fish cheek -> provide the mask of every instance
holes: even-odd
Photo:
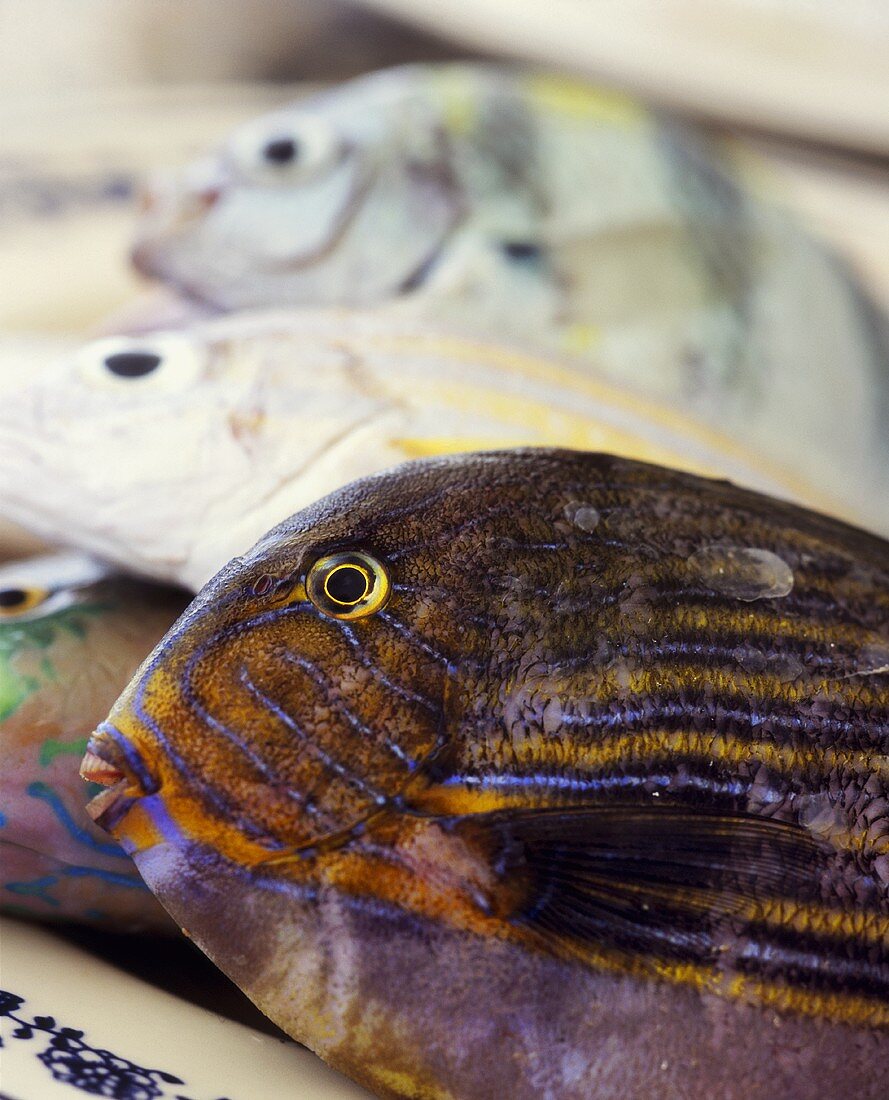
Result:
[[[426,695],[423,686],[435,691],[435,669],[423,668],[408,680],[392,640],[368,645],[368,630],[360,624],[341,624],[298,607],[286,606],[216,629],[198,625],[160,651],[159,659],[111,719],[132,740],[161,779],[166,807],[188,839],[202,840],[240,864],[251,865],[282,854],[342,837],[399,795],[437,742],[441,721],[435,694]]]
[[[393,627],[373,616],[353,623],[307,617],[286,626],[287,634],[267,650],[261,669],[251,665],[251,674],[265,704],[287,719],[293,739],[292,752],[298,755],[318,804],[337,816],[339,830],[347,830],[357,820],[398,798],[437,746],[442,724],[443,669],[426,653],[411,653]]]

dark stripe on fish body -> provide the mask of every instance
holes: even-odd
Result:
[[[871,944],[859,945],[847,939],[814,936],[774,927],[761,929],[756,926],[751,929],[749,942],[737,960],[737,966],[742,973],[772,981],[782,981],[805,988],[823,992],[858,994],[889,1002],[889,952]]]

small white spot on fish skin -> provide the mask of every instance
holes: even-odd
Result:
[[[748,602],[764,598],[779,598],[788,595],[793,588],[794,578],[792,569],[782,558],[769,550],[718,545],[709,545],[696,550],[689,559],[689,565],[697,572],[704,583],[714,592]]]
[[[574,526],[588,533],[594,531],[600,521],[600,513],[595,507],[585,502],[573,500],[564,506],[563,513],[564,517]]]

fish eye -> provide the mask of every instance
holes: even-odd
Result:
[[[228,151],[237,168],[248,181],[264,184],[286,183],[312,176],[327,166],[335,157],[340,147],[338,137],[323,120],[308,114],[296,119],[263,120],[245,127],[233,138]]]
[[[113,337],[94,341],[81,349],[76,358],[76,367],[82,378],[93,385],[114,389],[127,387],[144,392],[166,391],[184,389],[197,380],[203,365],[203,358],[196,343],[183,334],[169,333],[153,335],[145,338]]]
[[[327,555],[319,559],[311,566],[306,579],[306,591],[311,602],[326,615],[340,619],[348,620],[366,617],[382,609],[390,594],[390,584],[387,570],[381,562],[363,551],[352,551]]]
[[[153,352],[133,350],[115,353],[105,357],[104,364],[107,370],[118,377],[127,378],[143,377],[159,367],[163,361],[160,356]]]
[[[51,591],[40,587],[27,588],[23,587],[10,587],[0,589],[0,622],[18,618],[24,616],[44,604],[52,595]]]
[[[267,142],[262,151],[262,156],[269,164],[290,164],[298,158],[299,150],[299,144],[292,136],[282,138],[274,138]]]

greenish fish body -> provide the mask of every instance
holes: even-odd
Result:
[[[479,65],[413,65],[372,74],[307,98],[238,130],[218,153],[155,185],[135,252],[140,268],[221,309],[294,305],[397,306],[404,314],[482,337],[580,358],[601,375],[710,419],[714,406],[728,423],[749,424],[749,446],[792,460],[800,441],[782,428],[789,410],[805,424],[808,450],[826,439],[843,438],[849,485],[857,484],[856,460],[878,452],[886,465],[889,355],[885,324],[835,257],[806,235],[781,206],[766,173],[749,154],[647,111],[624,97],[552,76]]]
[[[89,812],[121,842],[170,913],[265,1012],[323,1057],[384,1097],[585,1100],[590,1097],[883,1097],[889,1066],[889,545],[863,531],[730,485],[610,456],[565,451],[525,450],[418,461],[348,486],[281,524],[211,581],[149,658],[91,740],[82,773],[109,784]]]
[[[170,923],[119,847],[94,825],[83,809],[87,798],[78,768],[90,731],[183,605],[181,596],[113,575],[97,561],[80,555],[57,554],[0,565],[0,893],[0,909],[34,919],[85,922],[122,930],[171,930]]]

